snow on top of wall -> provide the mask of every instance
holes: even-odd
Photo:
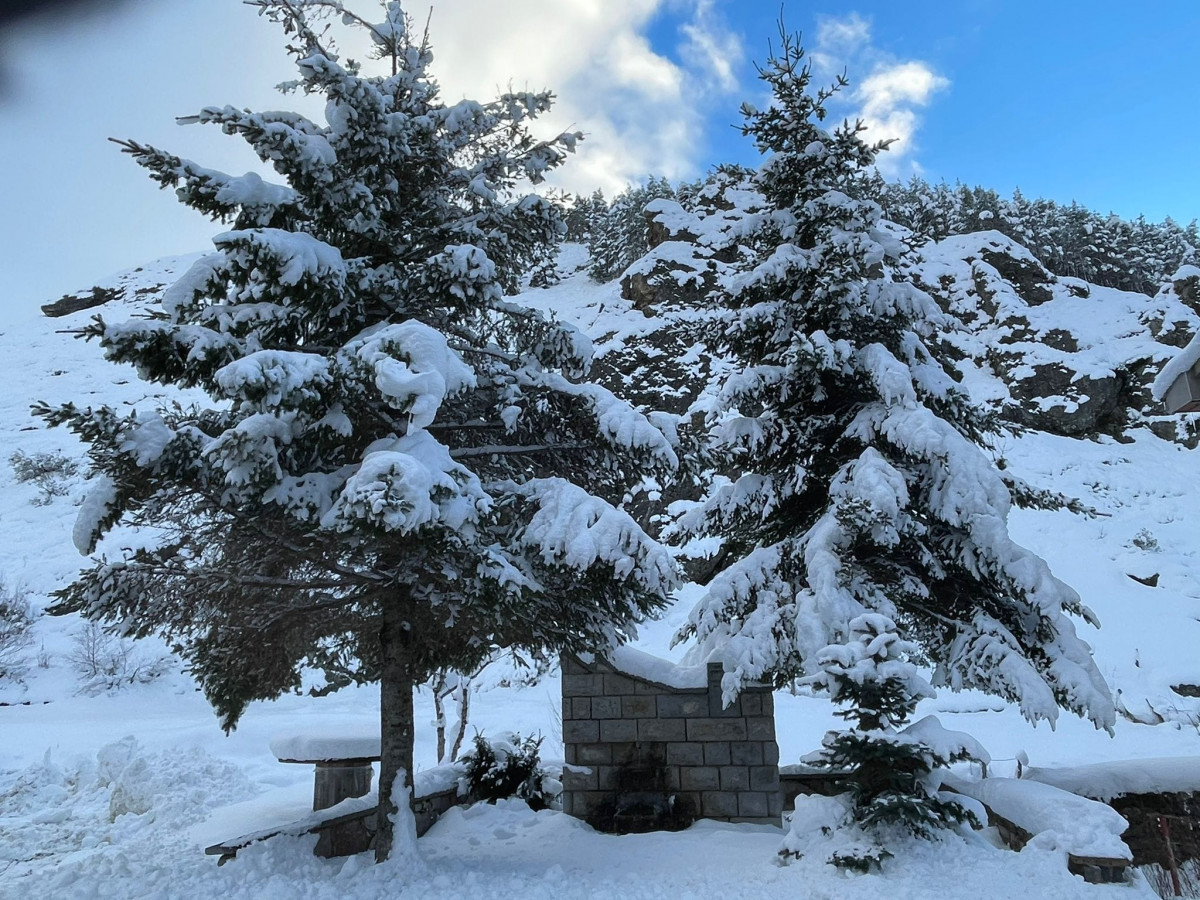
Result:
[[[616,669],[626,674],[648,681],[678,689],[702,688],[707,686],[707,666],[703,665],[690,666],[680,665],[624,644],[603,655]]]
[[[1024,778],[1099,801],[1106,801],[1129,794],[1180,793],[1200,791],[1200,757],[1165,757],[1148,759],[1125,760],[1070,767],[1042,768],[1032,767],[1025,770]]]

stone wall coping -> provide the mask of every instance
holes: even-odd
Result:
[[[585,653],[574,655],[567,654],[590,672],[609,672],[626,676],[667,691],[704,691],[719,683],[724,670],[723,664],[719,661],[711,661],[698,665],[681,665],[625,645],[600,654]],[[767,683],[745,685],[744,691],[763,690],[772,690]]]
[[[678,664],[628,646],[621,646],[600,654],[584,654],[579,657],[579,661],[589,666],[599,662],[605,663],[617,672],[657,686],[673,690],[707,689],[709,679],[709,665],[687,666]]]

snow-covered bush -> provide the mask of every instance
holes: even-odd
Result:
[[[67,660],[80,680],[81,693],[91,694],[136,684],[150,683],[164,674],[170,669],[170,660],[167,656],[146,654],[129,640],[107,632],[98,622],[87,622],[76,632]]]
[[[823,859],[838,868],[863,873],[879,868],[892,854],[852,821],[853,805],[849,795],[828,796],[800,794],[796,797],[794,810],[787,822],[788,831],[778,853],[782,865],[811,856]]]
[[[491,741],[478,732],[474,738],[474,746],[463,754],[466,767],[460,791],[473,800],[494,803],[498,800],[513,797],[525,800],[534,810],[553,806],[557,801],[561,789],[556,778],[541,766],[540,759],[541,736],[529,736],[522,738],[519,734],[503,735]]]
[[[39,488],[42,494],[31,502],[36,506],[45,506],[52,502],[55,497],[64,496],[68,490],[68,481],[78,473],[79,468],[76,462],[61,454],[47,452],[28,454],[17,450],[8,458],[16,479],[19,483],[32,483]]]
[[[1141,528],[1134,536],[1131,540],[1132,546],[1147,552],[1159,552],[1161,548],[1157,539],[1153,533],[1145,528]]]
[[[840,868],[865,871],[891,855],[874,836],[900,832],[927,839],[935,838],[940,830],[965,822],[978,829],[982,825],[969,808],[938,792],[933,770],[967,759],[988,763],[988,753],[967,735],[945,731],[932,715],[905,727],[919,700],[935,694],[911,659],[919,656],[917,646],[899,637],[895,623],[883,616],[868,613],[850,622],[851,637],[843,644],[827,646],[818,656],[824,671],[804,681],[828,691],[832,700],[845,708],[836,714],[852,723],[851,730],[827,733],[822,751],[809,761],[834,773],[852,772],[845,782],[850,802],[847,821],[863,831],[863,841],[853,850],[843,847],[828,860]]]
[[[20,680],[26,669],[25,649],[31,641],[33,618],[27,592],[17,586],[11,586],[0,576],[0,682]]]

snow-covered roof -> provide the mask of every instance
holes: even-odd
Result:
[[[1197,333],[1186,346],[1182,349],[1164,365],[1152,383],[1151,392],[1154,399],[1161,402],[1172,384],[1200,362],[1200,333]]]

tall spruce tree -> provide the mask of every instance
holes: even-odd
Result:
[[[887,223],[860,183],[883,145],[867,145],[860,125],[846,123],[831,132],[820,127],[832,89],[810,92],[811,75],[798,42],[784,34],[780,51],[760,72],[774,94],[768,109],[745,108],[745,131],[767,157],[755,179],[769,206],[744,244],[751,257],[716,293],[722,348],[738,362],[706,410],[713,453],[729,471],[677,524],[683,535],[719,535],[729,566],[712,581],[679,637],[697,641],[695,656],[723,659],[725,698],[733,698],[747,681],[768,677],[782,685],[800,678],[830,689],[856,725],[851,741],[829,738],[824,762],[858,770],[855,815],[867,823],[897,818],[916,833],[953,818],[930,795],[923,774],[949,758],[921,739],[922,729],[899,736],[918,699],[932,692],[919,667],[931,663],[937,685],[987,690],[1014,701],[1030,720],[1055,720],[1061,705],[1108,729],[1115,719],[1111,694],[1067,614],[1089,615],[1076,593],[1052,575],[1043,560],[1011,541],[1005,521],[1013,498],[980,444],[993,425],[957,387],[940,357],[937,331],[949,325],[932,300],[908,278],[905,234]],[[880,778],[895,745],[907,742],[908,767],[902,778]]]
[[[562,228],[550,203],[517,189],[562,162],[577,135],[535,141],[527,124],[551,105],[550,93],[509,93],[490,103],[439,101],[427,42],[415,42],[398,2],[387,3],[384,23],[369,22],[332,0],[259,0],[251,5],[284,28],[300,77],[293,87],[326,100],[324,123],[293,113],[207,107],[194,119],[243,138],[283,179],[274,185],[253,174],[232,177],[130,140],[123,148],[185,204],[234,227],[164,295],[162,314],[114,325],[97,318],[86,330],[112,361],[133,363],[144,380],[205,392],[212,402],[127,413],[110,408],[39,407],[47,422],[68,425],[88,443],[97,481],[80,513],[74,540],[86,554],[116,525],[139,528],[138,549],[101,559],[58,594],[56,612],[77,611],[135,636],[160,633],[178,647],[228,730],[252,701],[299,688],[301,668],[318,667],[380,681],[382,754],[377,858],[386,859],[413,767],[413,687],[441,668],[470,671],[498,647],[584,650],[620,637],[660,603],[675,574],[669,556],[606,498],[620,498],[640,476],[674,467],[674,452],[658,430],[606,390],[580,382],[591,348],[582,336],[504,298],[541,246]],[[340,58],[314,23],[327,13],[364,30],[390,74],[370,77]]]

